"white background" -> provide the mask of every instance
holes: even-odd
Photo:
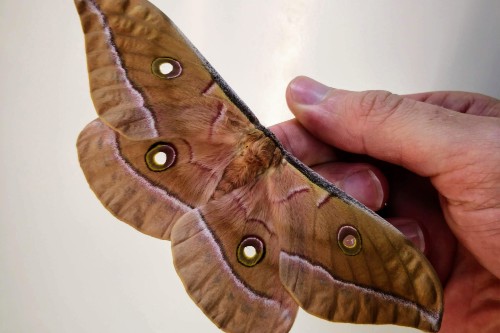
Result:
[[[169,244],[143,235],[114,219],[100,204],[89,189],[79,168],[75,146],[78,133],[95,115],[88,90],[83,38],[78,17],[72,1],[1,0],[0,5],[0,273],[0,332],[219,332],[216,328],[189,299],[173,268]],[[436,90],[468,90],[500,97],[500,1],[412,1],[259,0],[247,1],[155,0],[155,4],[169,15],[265,124],[270,125],[292,117],[284,101],[285,86],[295,75],[308,74],[332,86],[355,90],[384,89],[402,93]],[[300,312],[292,332],[409,332],[413,330],[394,327],[359,326],[328,323]]]

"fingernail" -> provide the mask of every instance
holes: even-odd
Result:
[[[425,245],[425,241],[424,234],[419,224],[416,220],[404,218],[395,218],[390,220],[391,225],[392,224],[407,238],[423,253],[425,253],[426,246]]]
[[[326,95],[331,88],[320,83],[314,80],[307,77],[298,77],[291,82],[289,86],[290,91],[292,99],[298,104],[309,105],[313,105],[318,104],[323,101]]]
[[[370,170],[362,170],[349,175],[343,182],[343,190],[370,208],[374,210],[380,209],[383,203],[384,195],[382,185],[377,176]]]

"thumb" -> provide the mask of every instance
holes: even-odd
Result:
[[[424,177],[434,176],[447,171],[452,166],[457,166],[453,159],[474,148],[475,142],[483,140],[484,124],[478,124],[476,116],[463,114],[437,106],[417,101],[383,91],[353,92],[331,88],[306,77],[298,77],[291,82],[287,90],[287,101],[291,110],[305,128],[324,142],[349,152],[369,155],[378,159],[400,165]]]
[[[429,177],[440,195],[441,206],[445,218],[454,233],[465,247],[474,254],[476,258],[484,267],[500,278],[500,250],[498,239],[498,232],[500,205],[500,129],[500,118],[479,116],[459,112],[382,91],[352,92],[330,88],[308,78],[298,77],[291,82],[287,91],[287,102],[298,120],[308,131],[326,143],[352,153],[363,154],[401,166],[423,177]]]

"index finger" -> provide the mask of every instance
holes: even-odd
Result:
[[[483,116],[500,117],[500,100],[482,94],[465,92],[451,91],[439,91],[437,92],[428,92],[404,95],[402,96],[418,101],[423,102],[442,107],[459,112]]]
[[[277,137],[286,149],[293,155],[307,165],[310,166],[338,160],[337,156],[333,147],[321,141],[315,137],[302,126],[295,118],[272,126],[269,128]]]

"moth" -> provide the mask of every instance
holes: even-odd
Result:
[[[299,307],[314,315],[332,321],[371,324],[394,324],[414,327],[426,331],[438,331],[442,316],[442,289],[434,270],[422,254],[390,224],[324,179],[287,152],[273,134],[264,127],[204,58],[161,11],[146,0],[75,0],[84,32],[91,93],[98,117],[81,132],[77,144],[80,164],[91,188],[106,208],[119,219],[147,235],[171,241],[174,265],[190,297],[217,326],[228,332],[286,332],[290,330]]]

